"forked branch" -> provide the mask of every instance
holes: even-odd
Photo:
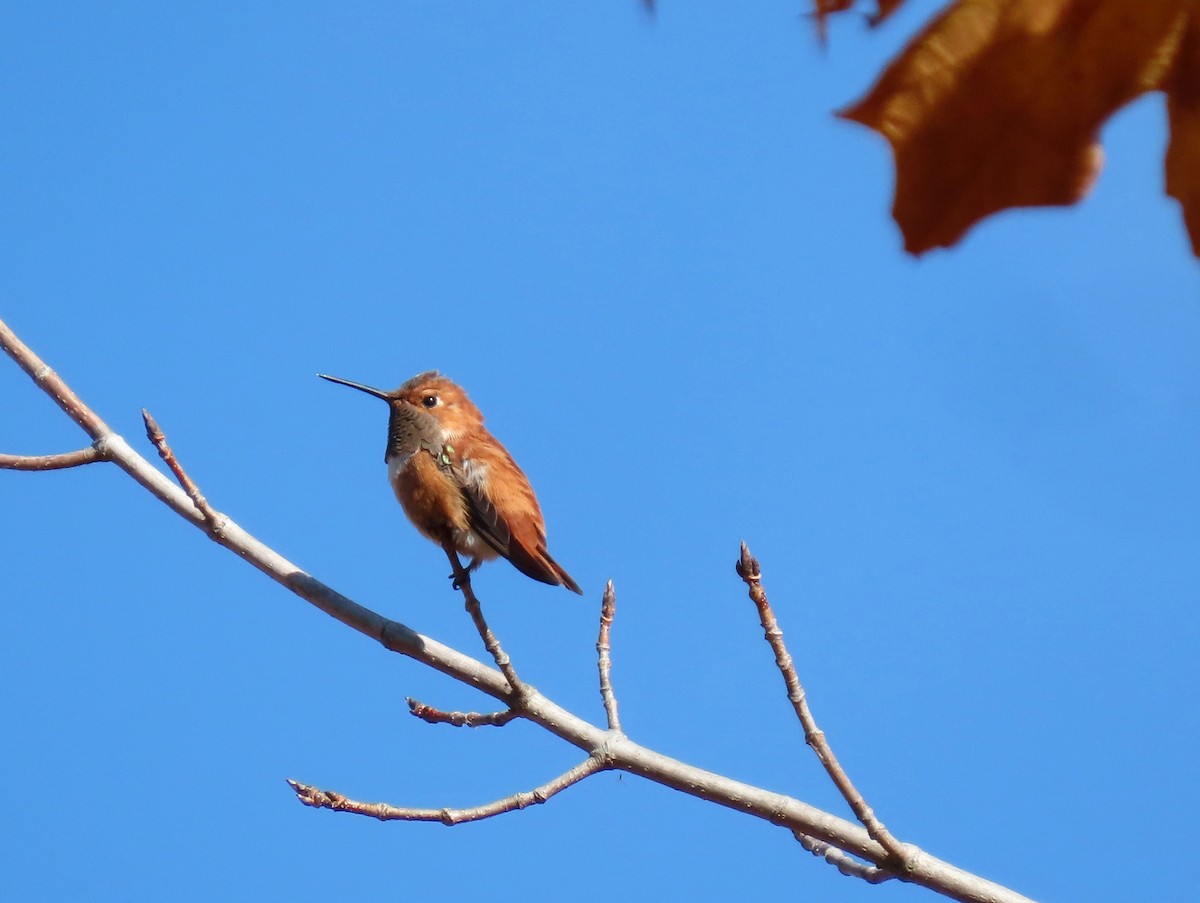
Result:
[[[171,509],[274,580],[338,620],[389,649],[418,661],[511,706],[519,702],[519,715],[585,752],[589,759],[578,767],[532,792],[533,797],[510,797],[511,809],[538,801],[536,794],[548,796],[602,768],[620,769],[688,794],[761,819],[886,869],[895,862],[892,853],[861,827],[794,798],[762,789],[684,763],[635,743],[615,729],[602,729],[567,711],[527,684],[517,694],[512,677],[358,604],[331,589],[246,532],[230,519],[222,517],[218,530],[192,496],[171,481],[117,435],[0,320],[0,347],[89,435],[99,458],[112,462]],[[957,900],[975,903],[1032,903],[1026,897],[911,847],[901,878]],[[510,803],[501,801],[465,813],[477,813]],[[442,810],[406,810],[410,812],[437,811],[436,820],[443,820]],[[321,793],[298,784],[297,792]],[[310,804],[330,806],[315,796]]]
[[[441,821],[450,824],[490,817],[544,802],[552,795],[592,774],[612,767],[606,746],[597,749],[580,765],[532,791],[516,794],[475,809],[412,809],[384,803],[362,803],[333,792],[325,791],[289,780],[304,804],[391,820]],[[606,711],[610,735],[622,738],[617,711],[617,701],[611,682],[610,632],[615,612],[615,590],[610,579],[603,594],[597,647],[600,688]],[[509,683],[517,690],[510,708],[492,713],[444,712],[409,698],[407,702],[412,714],[430,723],[447,723],[456,726],[502,726],[523,715],[524,685],[516,684],[514,671]],[[455,586],[462,591],[467,601],[467,608],[484,642],[500,664],[502,660],[511,669],[511,664],[501,651],[499,642],[484,619],[477,599],[471,587],[469,570],[462,568],[456,553],[447,545],[447,554],[454,569]]]

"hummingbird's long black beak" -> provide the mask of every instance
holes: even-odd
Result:
[[[318,373],[317,375],[321,378],[331,382],[347,386],[385,400],[389,400],[388,394],[381,390],[358,383],[336,377]]]

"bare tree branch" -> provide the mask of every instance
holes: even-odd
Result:
[[[840,873],[846,876],[858,878],[872,884],[877,884],[897,878],[896,874],[881,867],[868,865],[855,859],[837,848],[797,831],[794,835],[796,839],[806,850],[837,868]]]
[[[514,688],[502,673],[399,622],[390,620],[331,589],[226,518],[220,532],[214,532],[191,498],[117,435],[0,320],[0,347],[93,439],[98,453],[114,463],[168,507],[278,583],[346,625],[395,652],[400,653],[511,705]],[[612,768],[647,778],[659,784],[806,835],[876,865],[887,864],[890,853],[859,826],[798,800],[692,766],[637,744],[620,733],[595,726],[558,705],[529,685],[524,685],[519,701],[521,715]],[[972,903],[1033,903],[1027,897],[913,848],[901,880],[925,886],[949,898]]]
[[[0,319],[0,348],[22,368],[45,393],[94,440],[93,446],[111,432],[98,416],[91,412],[59,376],[22,342],[4,321]],[[102,445],[96,449],[102,455],[107,455]]]
[[[618,712],[618,705],[611,681],[610,632],[615,612],[615,591],[611,578],[607,583],[602,600],[599,633],[597,644],[599,680],[599,687],[606,713],[608,729],[619,733],[621,729]]]
[[[7,454],[0,454],[0,469],[27,471],[45,471],[72,468],[100,461],[107,460],[94,445],[71,452],[38,456]]]
[[[386,803],[370,803],[353,800],[333,791],[325,791],[287,778],[287,783],[292,787],[301,802],[309,806],[373,817],[383,821],[395,820],[437,822],[450,826],[483,819],[544,803],[559,792],[593,774],[611,767],[598,757],[592,756],[561,775],[529,791],[525,791],[476,807],[463,809],[443,808],[438,809],[397,807]]]
[[[813,750],[837,788],[872,838],[881,844],[889,853],[889,868],[901,871],[907,868],[911,850],[891,835],[856,788],[837,759],[823,732],[819,729],[808,705],[805,691],[798,677],[793,660],[784,643],[782,630],[779,626],[761,582],[761,573],[758,561],[750,553],[744,541],[736,570],[747,586],[750,598],[756,605],[765,637],[775,654],[777,665],[785,681],[789,698],[804,729],[806,742]]]
[[[489,713],[467,712],[445,712],[408,697],[406,700],[412,715],[431,724],[448,724],[458,727],[504,726],[520,716],[515,709],[507,709]]]

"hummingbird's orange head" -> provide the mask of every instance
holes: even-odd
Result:
[[[456,436],[482,425],[483,416],[461,387],[436,371],[427,371],[411,378],[392,393],[394,397],[430,413],[449,436]]]

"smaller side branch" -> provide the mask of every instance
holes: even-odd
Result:
[[[411,714],[430,724],[449,724],[456,727],[504,726],[519,716],[517,711],[510,709],[489,713],[467,712],[445,712],[408,697],[406,700]]]
[[[198,511],[212,530],[217,531],[220,526],[221,518],[209,504],[195,483],[186,472],[175,456],[168,443],[164,434],[154,419],[144,407],[142,411],[147,437],[154,446]]]
[[[590,757],[578,765],[548,782],[530,791],[520,792],[478,807],[462,809],[445,808],[433,809],[398,807],[385,803],[370,803],[353,800],[332,791],[327,791],[289,779],[287,781],[303,804],[316,808],[323,808],[371,817],[384,821],[395,820],[437,822],[450,826],[466,822],[475,821],[544,803],[559,792],[593,774],[609,767],[598,757]]]
[[[473,591],[469,569],[464,568],[452,543],[446,542],[443,547],[451,565],[455,588],[461,591],[465,600],[465,608],[472,620],[485,646],[516,696],[520,697],[525,692],[525,686],[520,680],[508,655],[503,649],[483,616],[480,603]]]
[[[610,632],[615,612],[615,592],[611,578],[607,583],[603,595],[598,640],[596,645],[598,656],[599,688],[606,712],[608,728],[612,731],[621,732],[617,700],[611,681],[611,655]]]
[[[0,454],[0,469],[24,471],[44,471],[66,469],[106,460],[107,456],[94,445],[70,452],[38,456]]]
[[[789,698],[804,729],[806,742],[812,749],[839,791],[870,836],[888,851],[889,857],[902,871],[909,858],[908,850],[886,828],[856,788],[835,755],[823,732],[817,725],[808,705],[805,691],[800,681],[792,658],[783,640],[783,632],[779,626],[761,582],[759,562],[750,553],[744,541],[741,545],[741,555],[736,567],[738,574],[748,587],[748,592],[758,611],[765,638],[774,651],[777,665],[785,681]]]
[[[842,874],[849,877],[859,878],[871,884],[879,884],[897,877],[893,872],[862,862],[841,850],[797,830],[794,834],[796,839],[807,851],[831,864]]]

